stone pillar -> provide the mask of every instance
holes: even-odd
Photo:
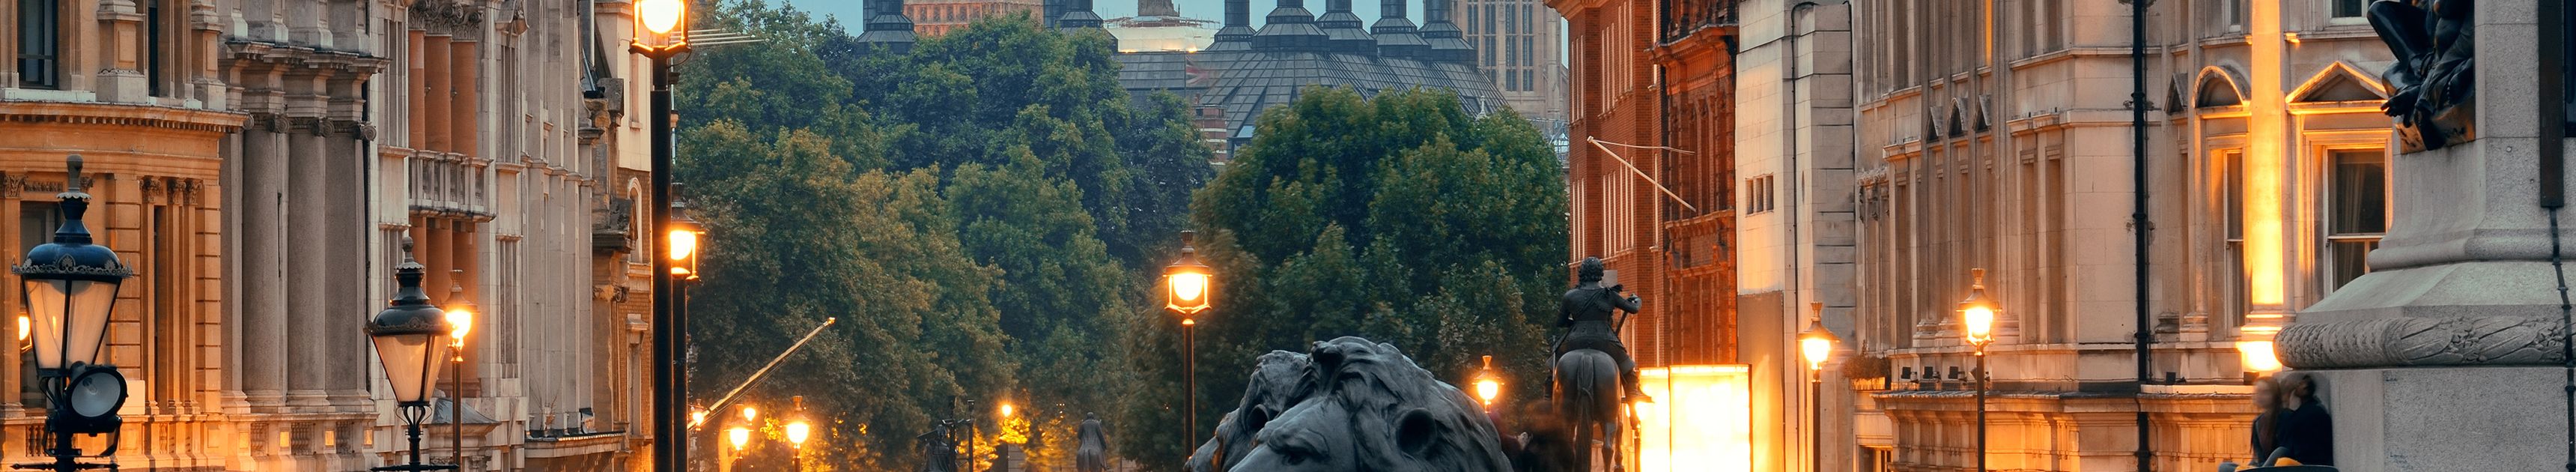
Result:
[[[2369,262],[2373,270],[2298,314],[2277,339],[2281,360],[2288,366],[2317,374],[2321,399],[2335,414],[2336,466],[2347,472],[2418,470],[2429,466],[2453,470],[2557,470],[2570,459],[2559,445],[2568,438],[2561,366],[2566,338],[2550,256],[2553,243],[2576,250],[2576,210],[2556,209],[2562,229],[2552,238],[2547,210],[2536,205],[2541,125],[2560,126],[2560,119],[2539,120],[2537,45],[2536,0],[2488,0],[2474,5],[2476,140],[2394,158],[2396,221]],[[2576,182],[2576,171],[2561,176]]]
[[[335,223],[324,216],[330,197],[324,194],[325,183],[333,177],[325,170],[326,146],[321,132],[329,123],[319,116],[295,117],[295,130],[287,135],[288,152],[284,161],[287,188],[283,202],[287,209],[284,239],[297,242],[283,253],[287,297],[285,335],[290,342],[274,346],[288,351],[285,361],[288,369],[286,390],[290,407],[327,407],[325,373],[332,354],[328,348],[333,333],[326,331],[330,279],[347,277],[346,273],[332,268],[347,266],[319,249],[329,244],[327,228]],[[300,89],[291,101],[315,108],[318,97]]]
[[[242,201],[234,202],[241,218],[241,312],[242,389],[254,411],[273,411],[281,405],[285,387],[283,335],[287,327],[282,264],[284,215],[281,199],[286,179],[284,162],[282,118],[271,115],[256,115],[242,133],[244,150],[236,164],[241,169]]]
[[[421,104],[425,106],[426,117],[413,123],[414,127],[424,127],[425,141],[413,143],[418,148],[444,152],[453,152],[450,127],[442,125],[449,122],[452,103],[451,35],[435,34],[426,36],[422,55],[426,60],[424,74],[415,78],[425,78],[426,83]]]
[[[478,126],[481,121],[479,101],[479,41],[467,40],[454,40],[448,44],[448,83],[453,92],[442,97],[449,101],[450,114],[443,120],[432,122],[450,127],[449,134],[450,147],[440,150],[478,157],[482,154],[478,139]],[[469,184],[459,189],[471,189]]]
[[[343,268],[329,280],[330,286],[323,316],[328,333],[352,333],[364,331],[365,316],[372,314],[376,305],[370,299],[367,277],[347,276],[345,267],[374,267],[381,271],[391,270],[378,264],[365,264],[361,261],[378,260],[368,250],[373,225],[365,209],[371,198],[362,162],[376,158],[356,122],[335,120],[332,124],[337,129],[329,141],[329,158],[324,160],[324,174],[332,178],[324,183],[326,196],[316,198],[327,202],[326,259]],[[334,404],[343,412],[373,411],[373,404],[368,395],[371,354],[364,340],[348,336],[322,336],[321,340],[328,343],[329,377],[327,386]],[[359,91],[356,82],[348,82],[342,90],[355,97]]]
[[[401,79],[408,89],[408,99],[402,102],[410,118],[401,125],[409,138],[403,146],[415,149],[426,149],[428,114],[427,102],[430,98],[430,90],[425,69],[427,62],[426,31],[413,29],[408,31],[408,38],[406,42],[409,73]]]

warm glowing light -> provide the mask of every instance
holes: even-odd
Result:
[[[640,17],[644,26],[650,31],[656,34],[667,34],[677,28],[687,9],[685,0],[642,0],[635,3],[636,14]]]
[[[1819,330],[1812,331],[1810,336],[1802,337],[1801,342],[1802,355],[1807,362],[1811,370],[1820,370],[1823,363],[1829,360],[1835,341],[1830,333]],[[1822,334],[1818,336],[1812,334]]]
[[[470,306],[461,305],[447,308],[444,313],[450,328],[450,337],[452,346],[462,347],[465,341],[472,330],[474,315]]]
[[[2242,341],[2235,343],[2244,367],[2250,371],[2267,373],[2281,370],[2283,366],[2278,359],[2272,341]]]
[[[750,435],[751,431],[746,427],[740,426],[736,426],[727,430],[729,440],[736,450],[741,450],[746,449],[750,439]]]
[[[1972,283],[1968,297],[1958,304],[1958,310],[1961,314],[1963,333],[1967,342],[1978,347],[1981,352],[1983,347],[1994,340],[1992,330],[1998,309],[1986,294],[1982,281],[1985,271],[1981,268],[1972,268],[1970,272],[1972,277]]]
[[[808,439],[810,432],[810,424],[805,421],[800,419],[789,423],[784,428],[784,432],[789,442],[796,446],[801,448],[802,443]]]
[[[758,417],[758,412],[756,408],[747,404],[740,410],[741,414],[745,421],[756,421]]]
[[[1209,281],[1209,275],[1202,273],[1182,273],[1173,275],[1169,279],[1169,283],[1175,303],[1185,305],[1192,304],[1198,301],[1203,296]]]
[[[693,407],[690,416],[689,426],[694,429],[704,424],[709,412],[701,408]]]
[[[28,340],[32,332],[31,320],[29,316],[21,314],[17,319],[17,339],[22,342]]]
[[[1006,417],[1011,417],[1014,413],[1014,409],[1013,405],[1007,402],[999,403],[999,407],[998,409],[1001,416]]]
[[[1482,366],[1474,379],[1473,384],[1476,394],[1485,406],[1490,408],[1498,397],[1500,392],[1500,381],[1492,367],[1492,355],[1484,355],[1481,360]]]
[[[676,261],[684,261],[693,256],[698,243],[698,234],[695,230],[683,229],[673,229],[668,233],[669,245],[669,259]]]
[[[1749,366],[1740,364],[1684,366],[1645,369],[1640,372],[1642,390],[1661,403],[1629,404],[1636,417],[1639,436],[1639,472],[1663,472],[1681,470],[1732,472],[1752,470],[1752,427]]]

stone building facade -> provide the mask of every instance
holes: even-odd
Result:
[[[430,290],[440,304],[477,311],[463,389],[468,470],[593,470],[622,467],[651,440],[640,432],[645,379],[634,374],[639,314],[591,268],[630,257],[594,248],[595,221],[610,213],[609,179],[634,177],[641,162],[641,122],[613,112],[640,105],[642,93],[623,90],[641,68],[622,48],[628,25],[624,1],[524,2],[471,0],[22,0],[0,9],[0,52],[0,169],[0,217],[12,223],[10,258],[43,241],[60,222],[50,197],[62,187],[64,155],[83,155],[88,189],[99,201],[89,225],[139,273],[120,294],[105,361],[124,367],[132,392],[115,461],[128,470],[358,470],[395,460],[401,428],[361,325],[391,293],[390,269],[405,236],[418,242],[414,255],[433,269]],[[0,408],[0,425],[12,439],[40,432],[43,398],[22,380],[23,362],[0,364],[0,390],[21,392]],[[40,453],[23,440],[0,444],[0,460],[25,463]],[[432,427],[430,461],[447,463],[454,436]],[[21,305],[13,289],[0,294],[0,304]]]
[[[922,38],[937,37],[952,29],[963,28],[978,19],[1011,15],[1042,15],[1045,4],[1039,0],[910,0],[903,5],[904,13],[913,20],[914,31]]]
[[[1464,34],[1464,41],[1475,50],[1477,67],[1488,74],[1513,111],[1531,119],[1562,121],[1566,119],[1565,66],[1561,60],[1564,20],[1540,0],[1450,0],[1457,4],[1459,16],[1455,21]]]
[[[1857,110],[1851,181],[1810,179],[1796,187],[1810,199],[1854,206],[1847,220],[1813,209],[1818,228],[1854,227],[1856,248],[1849,310],[1825,313],[1858,360],[1829,381],[1829,406],[1852,413],[1855,443],[1826,445],[1830,462],[1848,456],[1859,470],[1953,470],[1976,463],[1973,382],[1957,372],[1974,365],[1955,308],[1968,292],[1970,268],[1986,268],[1985,292],[2003,307],[1988,358],[1996,396],[1990,403],[1988,464],[2000,470],[2135,470],[2137,411],[2146,409],[2155,470],[2195,470],[2246,457],[2248,364],[2240,359],[2239,342],[2265,346],[2288,312],[2313,303],[2367,269],[2360,262],[2388,226],[2389,119],[2376,110],[2387,89],[2374,77],[2391,59],[2360,15],[2362,1],[2277,2],[2215,0],[2152,3],[2146,30],[2146,153],[2132,155],[2130,6],[2119,2],[2005,1],[1948,5],[1854,2],[1850,101]],[[2136,316],[2144,307],[2153,355],[2146,383],[2136,375]],[[2131,219],[2133,191],[2146,193],[2145,224]],[[2146,188],[2131,185],[2133,158],[2146,161]],[[2145,261],[2131,252],[2141,225],[2150,239]],[[1825,254],[1827,241],[1794,243]]]

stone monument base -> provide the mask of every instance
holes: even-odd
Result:
[[[2564,373],[2560,368],[2535,366],[2349,369],[2307,371],[2317,376],[2324,403],[2333,416],[2339,470],[2346,472],[2477,471],[2558,471],[2564,469],[2567,412],[2561,392]]]

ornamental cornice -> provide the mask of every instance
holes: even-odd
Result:
[[[132,104],[61,102],[13,101],[0,103],[0,128],[32,124],[46,124],[82,126],[155,128],[214,133],[229,133],[241,128],[247,115],[239,113]]]
[[[2284,365],[2301,369],[2495,365],[2561,365],[2566,327],[2552,318],[2520,316],[2481,316],[2473,317],[2402,317],[2345,321],[2300,321],[2276,334],[2277,354]]]
[[[442,28],[453,30],[471,28],[481,25],[483,21],[483,11],[479,6],[453,0],[418,0],[409,7],[410,17],[414,23],[429,26],[434,30]]]
[[[378,73],[391,64],[389,59],[360,52],[334,49],[322,49],[309,46],[230,38],[224,42],[225,51],[230,61],[268,64],[272,65],[327,69],[331,71],[352,73],[363,76]]]

